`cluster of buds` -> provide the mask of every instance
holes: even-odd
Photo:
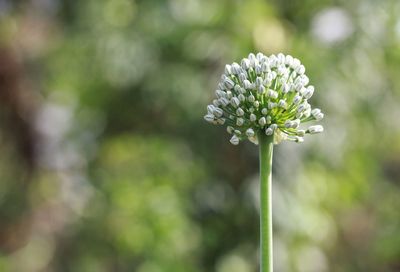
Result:
[[[236,146],[241,140],[249,139],[253,143],[258,144],[257,136],[260,132],[269,135],[273,135],[276,143],[285,140],[303,143],[305,134],[313,134],[322,132],[324,128],[320,125],[314,125],[304,129],[300,128],[301,124],[311,121],[321,121],[325,115],[317,108],[312,109],[308,101],[314,93],[314,87],[309,85],[309,79],[305,74],[305,68],[299,60],[289,55],[286,56],[282,54],[267,56],[261,53],[255,55],[251,52],[247,58],[243,58],[239,64],[235,62],[227,65],[215,92],[216,97],[211,104],[207,106],[207,114],[203,117],[209,123],[221,125],[227,124],[227,132],[232,135],[230,142]]]

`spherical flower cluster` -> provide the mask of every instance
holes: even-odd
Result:
[[[226,124],[228,133],[232,135],[230,142],[236,146],[241,140],[249,139],[253,143],[258,144],[257,135],[261,132],[267,135],[274,135],[275,144],[285,140],[297,142],[303,142],[304,134],[315,134],[323,131],[323,127],[319,125],[314,125],[304,129],[299,128],[301,124],[311,121],[320,121],[325,116],[319,108],[312,109],[308,101],[314,93],[314,87],[309,85],[309,79],[305,74],[305,68],[299,60],[289,55],[286,56],[282,54],[267,56],[261,53],[255,55],[251,52],[247,58],[243,58],[239,64],[235,62],[227,65],[215,92],[216,97],[211,104],[207,106],[207,114],[203,117],[207,122],[220,125]]]

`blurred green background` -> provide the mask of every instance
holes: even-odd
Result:
[[[323,123],[326,133],[306,139],[304,144],[285,143],[276,147],[274,161],[274,228],[275,272],[326,272],[391,272],[400,271],[400,4],[397,0],[308,0],[300,1],[278,0],[220,0],[95,0],[79,1],[57,0],[0,0],[0,271],[33,272],[63,271],[80,272],[126,271],[149,272],[257,272],[258,263],[258,149],[249,142],[233,147],[224,128],[208,125],[203,119],[205,107],[211,100],[224,65],[239,60],[250,52],[291,54],[301,59],[316,90],[311,102],[326,113]]]

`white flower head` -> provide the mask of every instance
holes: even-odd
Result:
[[[306,73],[306,68],[301,64],[300,60],[289,55],[282,54],[267,56],[261,53],[254,54],[250,53],[247,58],[243,58],[241,61],[226,65],[224,73],[215,92],[216,97],[211,104],[207,106],[207,114],[203,117],[207,122],[218,125],[226,124],[228,133],[233,135],[230,142],[236,146],[242,140],[247,139],[256,144],[258,143],[257,135],[261,133],[274,136],[275,143],[285,140],[296,142],[303,142],[305,134],[314,134],[323,132],[323,127],[319,125],[314,125],[302,130],[301,125],[306,122],[323,120],[324,115],[319,108],[312,109],[308,101],[314,94],[314,86],[308,85],[310,81]]]

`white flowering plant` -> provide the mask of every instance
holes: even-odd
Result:
[[[248,58],[243,58],[239,64],[235,62],[227,65],[215,92],[216,97],[211,104],[207,106],[207,113],[203,118],[208,122],[218,125],[227,125],[227,132],[232,135],[230,142],[236,146],[242,140],[247,139],[258,145],[258,136],[261,131],[267,135],[274,135],[275,144],[285,140],[303,143],[305,134],[312,134],[322,132],[324,128],[320,125],[311,126],[306,129],[301,129],[299,125],[312,121],[319,121],[323,119],[324,115],[319,108],[312,109],[308,101],[314,93],[314,86],[309,85],[309,79],[305,74],[305,68],[298,59],[291,56],[282,54],[267,56],[261,53],[256,54],[250,53]]]
[[[227,65],[215,92],[216,97],[211,104],[207,106],[207,114],[203,117],[207,122],[218,125],[227,125],[227,132],[232,135],[230,142],[234,145],[238,145],[240,141],[247,139],[259,146],[260,166],[260,272],[273,272],[272,241],[272,204],[271,200],[272,166],[273,145],[286,140],[296,142],[303,142],[305,134],[314,134],[323,132],[323,127],[319,125],[313,125],[303,129],[302,124],[314,121],[321,121],[325,115],[317,108],[312,109],[308,101],[314,93],[314,86],[309,85],[309,79],[305,73],[305,68],[298,59],[291,56],[282,54],[267,56],[261,53],[254,54],[250,53],[247,58],[243,58],[239,64],[235,62]]]

